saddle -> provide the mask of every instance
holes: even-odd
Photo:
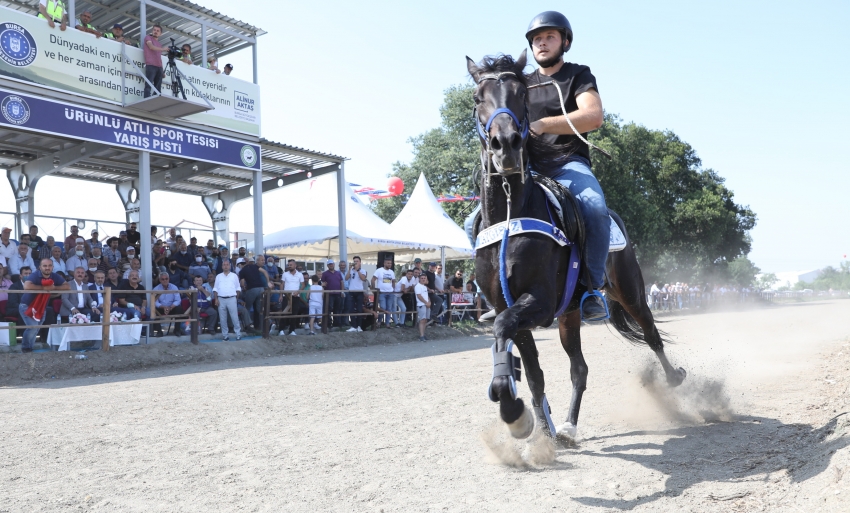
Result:
[[[586,236],[585,226],[578,203],[570,191],[553,179],[533,172],[532,177],[535,184],[541,188],[549,203],[551,213],[556,225],[561,229],[566,239],[580,248],[584,248]],[[609,216],[611,226],[609,252],[615,252],[624,249],[626,245],[626,239],[622,231],[614,220]],[[478,241],[482,216],[480,211],[474,220],[473,229],[473,239]],[[526,222],[527,226],[519,228],[523,231],[538,231],[533,223]]]

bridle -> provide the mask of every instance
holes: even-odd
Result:
[[[492,158],[494,154],[490,146],[490,139],[489,134],[491,126],[496,117],[501,114],[506,114],[510,116],[521,133],[523,145],[520,149],[520,156],[521,178],[523,184],[525,183],[526,175],[526,169],[524,155],[524,148],[529,132],[530,125],[529,124],[527,108],[522,123],[516,114],[508,108],[503,107],[495,110],[489,117],[486,124],[482,124],[477,113],[477,108],[473,108],[473,115],[479,135],[486,147],[487,160],[485,177],[487,186],[489,186],[490,176],[500,174],[492,172]],[[501,72],[497,74],[489,74],[480,76],[477,83],[480,86],[482,82],[489,80],[500,81],[503,76],[512,76],[517,78],[516,74],[512,72]],[[482,169],[484,166],[484,162],[482,162]],[[508,180],[503,176],[505,182]]]

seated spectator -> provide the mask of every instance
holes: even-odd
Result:
[[[31,268],[35,268],[35,265],[30,255],[29,257],[30,248],[22,244],[17,247],[17,253],[10,259],[8,259],[8,265],[10,274],[20,274],[20,270],[23,266],[27,266]]]
[[[86,273],[87,275],[87,282],[90,284],[95,282],[95,273],[99,271],[104,273],[105,269],[101,268],[98,259],[93,257],[88,259],[88,265]]]
[[[76,224],[70,227],[70,235],[67,236],[64,242],[65,258],[70,258],[74,253],[78,238],[80,238],[79,230]]]
[[[207,60],[207,69],[217,72],[215,73],[220,75],[221,71],[218,67],[218,61],[217,57],[213,56],[209,56]]]
[[[129,244],[138,248],[140,244],[141,234],[137,230],[137,223],[131,222],[128,227],[126,235],[127,235],[127,240]]]
[[[458,269],[455,273],[454,277],[449,280],[449,289],[451,293],[456,294],[462,294],[464,291],[464,287],[463,274],[462,270]]]
[[[182,306],[182,300],[177,287],[169,282],[169,274],[162,271],[159,275],[159,284],[152,290],[159,291],[165,290],[173,292],[156,295],[155,306],[158,315],[180,315],[184,313]],[[179,337],[184,335],[183,322],[174,322],[173,334]],[[152,324],[154,332],[154,336],[159,337],[163,336],[161,324],[157,323]]]
[[[55,28],[56,24],[60,24],[60,30],[65,31],[68,24],[68,16],[65,5],[64,0],[39,0],[39,13],[38,18],[47,20],[48,26],[51,28]]]
[[[53,246],[51,259],[53,263],[54,268],[54,272],[66,274],[67,270],[65,262],[62,257],[62,249],[58,246]]]
[[[158,269],[165,270],[167,266],[168,260],[165,247],[161,241],[157,240],[154,244],[152,250],[153,265]]]
[[[229,251],[226,246],[223,245],[219,247],[219,254],[214,263],[213,268],[216,275],[219,274],[223,271],[222,266],[223,261],[227,260],[231,262],[231,269],[235,264],[231,260]]]
[[[30,256],[32,255],[32,250],[30,238],[29,234],[23,234],[21,237],[20,241],[18,243],[18,247],[22,246],[26,247],[27,251],[27,255]]]
[[[229,63],[225,65],[224,70],[224,74],[229,76],[231,73],[233,69],[233,68],[232,64]]]
[[[115,311],[125,314],[128,319],[147,319],[149,312],[146,295],[142,292],[144,289],[140,282],[140,273],[136,270],[129,272],[128,279],[124,280],[118,288],[118,292],[114,290],[113,294],[118,305]]]
[[[194,64],[192,60],[191,51],[191,45],[185,44],[181,47],[182,55],[180,61],[188,65],[192,65]]]
[[[35,243],[30,246],[33,249],[40,249],[44,245],[44,241],[38,234],[39,228],[35,225],[29,226],[29,237],[30,243]]]
[[[53,257],[53,248],[57,246],[55,246],[55,240],[53,236],[47,236],[46,243],[40,246],[38,251],[38,255],[39,260]],[[61,259],[61,250],[60,252],[60,261]]]
[[[235,274],[239,275],[240,272],[245,265],[246,263],[246,259],[241,257],[236,259],[236,265]]]
[[[117,269],[119,273],[122,277],[131,269],[131,264],[132,260],[136,258],[136,252],[134,246],[127,246],[126,249],[126,256],[121,259],[118,264]]]
[[[23,324],[23,321],[20,315],[18,305],[19,307],[23,294],[8,294],[7,307],[6,305],[7,316],[16,318],[16,324]],[[25,266],[21,268],[21,274],[10,275],[11,284],[7,290],[18,291],[24,290],[24,283],[31,273],[32,272],[31,268]]]
[[[133,258],[130,262],[130,268],[123,275],[123,280],[128,280],[131,273],[134,271],[138,272],[141,276],[141,261],[137,258]]]
[[[275,264],[275,258],[270,255],[265,258],[265,266],[264,268],[268,275],[269,279],[272,283],[279,283],[281,280],[281,270]]]
[[[176,264],[179,269],[187,273],[189,269],[193,262],[193,258],[191,254],[190,256],[186,243],[181,241],[179,244],[177,253],[172,253],[172,257]]]
[[[118,262],[120,262],[122,257],[121,252],[118,248],[118,237],[110,237],[106,242],[106,247],[103,248],[103,260],[107,268],[113,268],[118,267]]]
[[[10,239],[11,228],[5,227],[0,232],[0,263],[4,265],[8,266],[8,260],[17,253],[17,243]]]
[[[95,247],[100,247],[102,250],[103,244],[99,240],[99,234],[97,229],[91,229],[91,238],[86,241],[89,247],[89,255],[93,254],[90,252],[93,251]]]
[[[0,301],[4,301],[8,300],[9,294],[6,292],[12,284],[11,275],[6,267],[0,264]]]
[[[197,244],[197,237],[190,237],[190,243],[187,247],[189,252],[192,257],[193,261],[196,256],[200,254],[203,256],[202,249]]]
[[[180,289],[182,290],[188,288],[189,280],[188,275],[181,270],[177,265],[177,263],[173,259],[168,261],[168,265],[166,271],[169,277],[169,281]]]
[[[134,246],[129,242],[126,231],[120,231],[119,236],[118,249],[122,258],[127,256],[127,249]],[[120,273],[124,271],[119,268]]]
[[[96,38],[100,38],[103,34],[95,29],[91,23],[92,15],[90,11],[84,11],[80,15],[76,21],[75,28],[78,30],[92,34],[96,35]]]
[[[105,271],[109,268],[106,263],[105,259],[103,255],[103,248],[99,245],[92,247],[92,253],[90,259],[96,260],[97,262],[98,269]]]
[[[113,268],[109,268],[106,273],[106,279],[103,284],[105,288],[110,288],[117,289],[120,287],[121,283],[117,269]]]
[[[213,255],[213,251],[218,251],[218,249],[215,245],[213,239],[209,239],[207,242],[207,245],[203,248],[204,252],[204,255],[209,261]]]
[[[194,258],[195,261],[193,263],[189,268],[188,274],[192,277],[196,276],[200,276],[202,279],[202,283],[206,281],[211,271],[209,266],[206,262],[204,257],[199,252]]]
[[[88,255],[84,241],[80,237],[77,243],[72,248],[70,252],[66,252],[67,259],[66,260],[66,267],[69,273],[78,267],[86,268]]]
[[[89,289],[92,300],[96,304],[93,308],[95,308],[101,312],[103,311],[104,299],[104,294],[106,278],[104,271],[95,271],[95,281],[89,285]]]
[[[208,290],[204,281],[201,277],[196,275],[193,279],[193,287],[198,290],[198,316],[200,330],[211,334],[215,333],[216,326],[218,319],[218,314],[217,309],[212,306],[212,294]],[[206,314],[202,317],[200,314]]]
[[[212,296],[214,284],[215,284],[216,274],[211,272],[208,276],[207,280],[204,286],[207,290],[210,296]]]
[[[177,250],[176,244],[178,243],[176,229],[172,227],[168,231],[168,236],[165,241],[171,248],[173,252]]]
[[[74,271],[74,278],[68,282],[70,290],[79,292],[75,294],[61,294],[62,298],[60,312],[62,323],[68,323],[71,316],[79,314],[87,315],[94,321],[99,322],[99,310],[91,306],[94,300],[89,293],[89,284],[86,280],[86,270],[81,267],[77,267]]]

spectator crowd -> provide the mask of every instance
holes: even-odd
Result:
[[[235,253],[211,240],[201,247],[194,236],[187,241],[171,227],[164,240],[157,237],[157,227],[151,227],[151,255],[141,255],[141,236],[134,222],[117,236],[101,240],[96,228],[85,238],[74,224],[64,241],[58,243],[51,235],[42,240],[35,225],[16,242],[10,238],[11,229],[5,227],[0,234],[0,310],[3,320],[29,326],[65,323],[79,314],[99,323],[106,289],[112,289],[110,309],[131,319],[149,319],[152,307],[160,317],[187,314],[189,289],[198,294],[198,330],[202,333],[221,333],[223,340],[229,340],[231,331],[238,341],[244,334],[261,334],[264,324],[265,296],[270,294],[268,311],[285,317],[275,316],[285,334],[295,335],[303,325],[307,335],[315,334],[327,312],[329,325],[355,333],[371,327],[418,328],[421,340],[426,340],[425,326],[446,321],[451,306],[468,308],[473,319],[481,303],[473,274],[467,281],[459,268],[450,279],[444,278],[442,266],[432,262],[426,268],[418,257],[411,267],[397,274],[390,259],[370,275],[363,269],[360,256],[349,262],[326,261],[326,271],[311,276],[292,260],[285,263],[272,256],[249,256],[244,246]],[[150,260],[155,291],[161,291],[151,305],[143,292],[142,259]],[[51,294],[52,299],[41,305],[37,298],[48,294],[8,294],[7,290],[76,290],[78,294]],[[28,353],[33,347],[38,329],[24,330],[22,349]],[[175,336],[187,334],[183,321],[172,324]],[[151,324],[151,336],[166,335],[159,324]],[[47,331],[39,327],[45,340]]]

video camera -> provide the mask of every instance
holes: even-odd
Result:
[[[168,50],[167,55],[168,61],[172,62],[176,59],[180,59],[183,57],[183,53],[182,49],[175,45],[175,38],[170,38],[172,44],[166,49]]]

